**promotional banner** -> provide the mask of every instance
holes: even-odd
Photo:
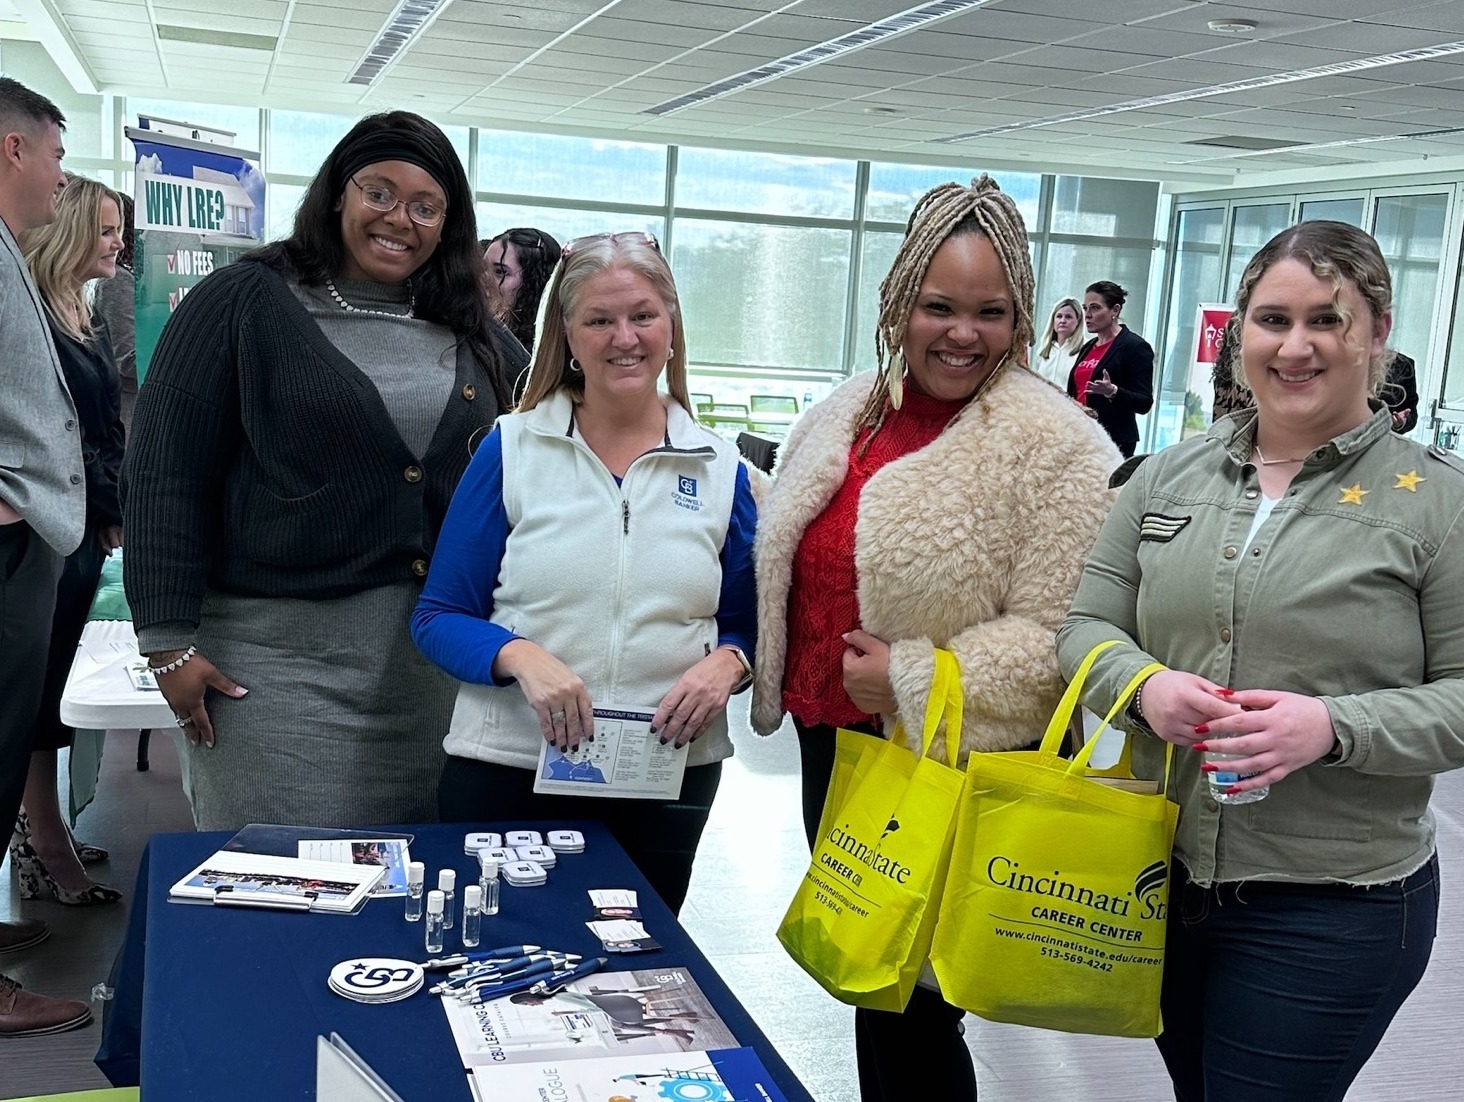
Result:
[[[1203,433],[1208,429],[1214,396],[1213,371],[1219,352],[1226,324],[1234,312],[1234,307],[1226,304],[1203,304],[1197,305],[1194,351],[1185,401],[1182,438]]]
[[[168,128],[144,117],[139,128],[125,128],[136,152],[135,186],[136,338],[138,382],[142,382],[164,324],[190,289],[210,272],[229,263],[263,242],[265,219],[265,178],[259,168],[259,154],[168,132]]]

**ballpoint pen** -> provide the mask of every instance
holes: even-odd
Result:
[[[569,984],[599,971],[607,962],[607,958],[601,957],[586,961],[572,969],[555,972],[543,977],[535,976],[524,977],[504,986],[478,989],[463,1000],[469,1005],[477,1005],[522,992],[545,996],[553,995]]]
[[[547,961],[561,967],[578,963],[582,958],[577,954],[542,953],[508,959],[503,961],[493,960],[465,964],[448,972],[448,979],[456,979],[489,975],[505,976],[513,974],[531,964]]]
[[[500,960],[510,960],[520,956],[540,952],[541,947],[536,945],[511,945],[468,953],[459,953],[427,960],[421,967],[429,971],[456,967],[467,963]]]
[[[435,993],[458,992],[486,986],[498,986],[529,977],[536,977],[561,971],[572,966],[566,962],[545,959],[531,962],[504,972],[489,971],[469,973],[437,983],[431,990]]]
[[[497,982],[524,974],[538,974],[544,971],[560,970],[574,967],[583,958],[574,954],[539,954],[502,963],[493,962],[465,965],[448,973],[447,977],[439,981],[434,989],[448,990],[462,987],[470,983],[487,982]]]

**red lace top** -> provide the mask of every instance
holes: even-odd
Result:
[[[929,397],[907,386],[901,410],[891,412],[863,457],[858,453],[867,433],[860,433],[852,446],[845,481],[823,511],[807,526],[794,557],[788,602],[787,647],[783,691],[783,705],[801,724],[843,726],[870,719],[851,701],[843,687],[842,659],[846,646],[841,635],[860,627],[854,548],[859,499],[870,478],[886,464],[930,445],[968,402],[964,400],[946,401]]]

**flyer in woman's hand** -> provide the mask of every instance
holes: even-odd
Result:
[[[542,742],[534,792],[550,793],[627,798],[674,798],[680,794],[687,756],[686,749],[664,744],[650,731],[655,712],[598,708],[594,710],[595,741],[581,740],[577,748],[562,752],[554,744]]]

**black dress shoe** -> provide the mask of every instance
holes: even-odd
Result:
[[[0,954],[16,952],[30,948],[43,942],[50,935],[50,930],[44,922],[37,920],[21,920],[12,922],[0,922]]]

